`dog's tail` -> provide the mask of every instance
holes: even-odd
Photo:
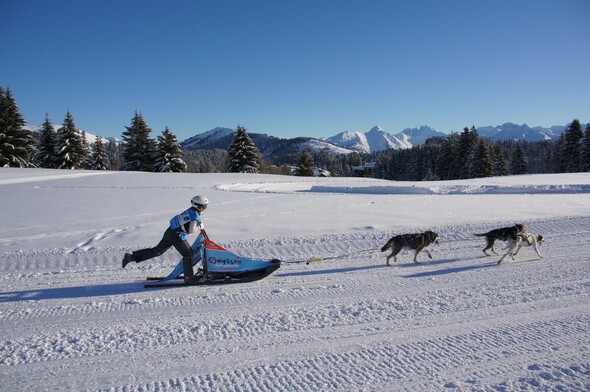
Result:
[[[381,249],[381,252],[384,252],[392,246],[394,240],[392,239],[394,238],[390,239]]]
[[[481,237],[483,236],[485,236],[488,234],[482,233],[475,233],[472,235]]]

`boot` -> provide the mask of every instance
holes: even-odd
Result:
[[[136,261],[133,259],[133,255],[129,253],[125,253],[124,257],[122,261],[122,268],[125,268],[127,264],[128,264],[133,261]]]
[[[198,284],[199,280],[200,280],[199,277],[193,276],[191,277],[185,277],[184,279],[184,283],[187,285],[194,285]]]
[[[183,269],[184,279],[185,283],[190,284],[195,282],[194,272],[193,270],[192,261],[192,257],[184,257],[183,260]]]

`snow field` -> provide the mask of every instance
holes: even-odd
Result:
[[[0,224],[3,245],[0,284],[0,390],[66,390],[159,391],[196,390],[250,391],[368,390],[448,391],[585,390],[590,389],[589,321],[590,286],[589,255],[590,213],[586,194],[535,195],[555,202],[536,218],[505,207],[532,232],[542,233],[546,242],[539,248],[544,257],[540,260],[531,248],[522,248],[515,262],[508,258],[497,267],[498,256],[485,256],[481,251],[486,241],[471,234],[511,223],[484,217],[490,195],[474,195],[463,216],[432,226],[423,218],[402,219],[386,228],[397,212],[349,210],[349,230],[330,230],[327,222],[317,230],[307,230],[308,217],[302,225],[289,208],[326,203],[357,205],[365,200],[349,194],[302,193],[289,183],[283,193],[271,192],[262,207],[251,201],[260,193],[250,183],[248,192],[226,189],[223,175],[211,181],[209,193],[231,211],[212,214],[205,220],[209,233],[226,239],[221,244],[241,256],[284,259],[282,267],[266,279],[248,284],[145,290],[142,285],[144,277],[166,274],[179,259],[173,249],[159,259],[121,269],[120,259],[123,252],[159,240],[163,217],[151,214],[152,206],[138,208],[139,219],[118,219],[121,210],[108,199],[109,208],[99,209],[98,224],[75,225],[77,217],[60,208],[61,219],[71,224],[33,232],[29,238],[23,229]],[[438,231],[444,242],[430,247],[433,260],[421,253],[419,265],[411,262],[413,254],[402,250],[395,265],[385,267],[385,255],[378,250],[394,233],[427,229]],[[232,224],[245,228],[251,216],[266,216],[270,222],[234,237],[235,228],[225,229],[219,222],[228,221],[230,212],[235,217]],[[88,202],[88,184],[78,177],[67,189],[58,181],[63,196]],[[396,210],[407,211],[416,201],[411,194],[396,197]],[[31,190],[24,183],[3,185],[3,190],[13,194]],[[99,205],[104,185],[94,183],[92,204]],[[327,210],[317,220],[342,222]],[[339,257],[305,265],[308,257]],[[280,215],[289,215],[291,227],[284,227]],[[510,195],[515,204],[522,204],[523,196]],[[26,215],[23,208],[13,207],[16,214]],[[265,231],[267,226],[280,228],[273,233]],[[497,243],[499,253],[505,244]],[[581,205],[585,210],[573,213]]]

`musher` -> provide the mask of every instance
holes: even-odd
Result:
[[[193,252],[190,245],[186,239],[187,234],[195,233],[197,229],[201,232],[204,228],[201,218],[201,215],[208,205],[208,199],[203,196],[199,195],[191,198],[191,207],[171,219],[169,226],[164,233],[162,240],[155,247],[138,250],[132,253],[125,253],[122,263],[123,268],[132,261],[139,263],[144,261],[161,255],[173,246],[183,256],[183,267],[184,279],[186,283],[194,283],[195,280],[193,268]]]

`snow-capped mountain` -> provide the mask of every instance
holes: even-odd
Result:
[[[390,149],[404,149],[423,144],[429,138],[436,136],[443,136],[446,134],[438,131],[428,126],[422,126],[418,128],[408,128],[394,135],[387,132],[378,126],[376,126],[366,133],[350,131],[340,133],[325,140],[337,146],[364,153],[368,153],[382,151]]]
[[[566,126],[554,126],[549,128],[541,127],[534,127],[532,128],[525,124],[520,125],[512,123],[506,123],[495,127],[489,126],[481,127],[477,128],[479,136],[488,138],[495,141],[500,140],[519,140],[532,141],[553,140],[557,139],[566,128]]]
[[[345,131],[333,136],[325,139],[325,141],[340,147],[352,150],[366,152],[370,151],[370,146],[369,148],[368,142],[364,133],[352,131]]]
[[[226,128],[222,127],[217,127],[201,134],[198,134],[182,142],[183,147],[188,148],[194,147],[200,144],[208,144],[228,137],[233,135],[236,131],[235,129]]]
[[[388,133],[378,126],[374,126],[369,132],[365,133],[366,139],[370,148],[370,152],[374,152],[386,150],[391,149],[400,149],[411,148],[411,144],[409,144],[405,141],[392,134]]]
[[[375,126],[369,131],[365,133],[353,131],[346,131],[338,134],[325,140],[337,146],[358,152],[364,153],[368,153],[392,149],[400,149],[411,148],[412,144],[405,140],[401,140],[397,137],[386,132],[382,128]]]
[[[445,136],[446,134],[433,128],[426,125],[421,126],[413,128],[406,128],[401,132],[395,135],[395,137],[407,144],[411,148],[412,146],[416,146],[424,144],[427,139],[432,137],[441,136]]]

